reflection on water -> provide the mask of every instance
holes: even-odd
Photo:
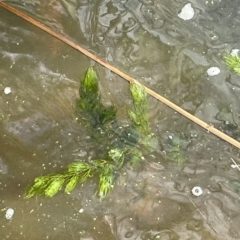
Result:
[[[222,142],[156,101],[150,98],[149,114],[152,127],[160,142],[159,149],[135,166],[126,166],[118,174],[117,183],[113,191],[107,198],[100,202],[96,195],[97,182],[94,176],[82,186],[78,186],[70,195],[60,193],[52,199],[40,197],[28,200],[21,198],[25,188],[36,176],[59,170],[75,159],[90,159],[98,153],[84,126],[75,121],[74,103],[77,96],[79,78],[91,62],[82,55],[39,30],[0,8],[0,57],[1,61],[0,78],[0,125],[1,129],[0,142],[0,228],[2,239],[95,239],[99,240],[126,239],[134,240],[161,239],[192,239],[211,240],[240,239],[239,173],[237,168],[231,168],[232,159],[238,163],[239,154],[238,150]],[[127,0],[121,1],[102,0],[96,1],[59,0],[45,1],[36,0],[11,2],[12,4],[29,13],[54,29],[68,36],[125,71],[156,91],[166,96],[185,109],[207,121],[215,124],[232,135],[238,137],[239,113],[239,91],[238,76],[227,71],[221,60],[221,54],[226,50],[238,47],[239,23],[237,16],[239,10],[238,1],[191,1],[195,14],[193,19],[188,21],[181,20],[178,15],[184,4],[180,1]],[[125,124],[129,102],[128,84],[102,67],[96,66],[101,79],[100,87],[104,102],[114,104],[119,108],[118,117],[120,122]],[[182,148],[188,160],[182,165],[170,160],[166,152],[171,146],[168,142],[178,135],[176,149]],[[217,66],[221,70],[219,75],[212,77],[206,75],[207,68]],[[198,197],[192,195],[191,191],[194,186],[200,186],[204,193]],[[6,219],[5,214],[8,208],[14,209],[13,219]],[[9,94],[3,93],[6,87],[12,88]]]

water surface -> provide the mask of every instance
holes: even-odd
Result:
[[[100,79],[100,89],[105,104],[114,104],[118,109],[118,120],[121,125],[127,123],[127,110],[130,105],[130,96],[127,83],[107,70],[99,66],[76,51],[0,7],[0,56],[1,60],[0,107],[1,126],[0,147],[0,221],[2,239],[140,239],[207,239],[211,240],[238,239],[240,235],[239,186],[239,169],[231,167],[232,159],[238,163],[239,151],[235,148],[222,141],[155,100],[149,97],[149,117],[153,132],[157,135],[159,142],[158,148],[142,162],[134,166],[126,165],[118,175],[116,184],[111,194],[101,202],[96,195],[97,182],[94,177],[68,195],[61,192],[51,199],[40,197],[27,200],[22,197],[24,189],[37,176],[60,170],[75,159],[91,160],[100,152],[85,126],[77,122],[74,106],[78,93],[79,79],[89,65],[94,65]],[[237,14],[239,10],[237,1],[191,1],[195,14],[192,20],[186,21],[179,19],[178,14],[185,3],[181,1],[63,1],[11,1],[10,3],[95,53],[193,114],[218,127],[238,139],[239,105],[238,93],[239,89],[238,76],[228,71],[221,60],[221,55],[227,50],[238,47],[239,29]],[[218,66],[221,71],[218,76],[208,77],[206,71],[210,66]],[[171,139],[177,142],[176,151],[178,155],[171,159],[166,153],[172,149]],[[191,191],[194,186],[200,186],[204,193],[198,197],[194,196]],[[4,218],[7,208],[13,208],[15,212],[11,220]],[[12,93],[4,94],[5,87],[10,87]],[[183,161],[178,162],[183,154]]]

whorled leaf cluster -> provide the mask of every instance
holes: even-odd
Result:
[[[223,57],[223,59],[225,63],[228,67],[231,70],[235,72],[240,75],[240,56],[237,54],[225,53]]]
[[[147,117],[147,95],[143,87],[137,83],[131,83],[130,88],[132,99],[132,108],[128,112],[131,124],[122,131],[118,130],[121,134],[115,135],[120,139],[107,148],[109,150],[97,159],[88,162],[84,161],[75,161],[68,165],[66,169],[59,173],[55,173],[35,178],[34,182],[29,186],[25,192],[25,197],[29,198],[39,194],[51,197],[55,195],[60,190],[64,187],[66,193],[72,192],[77,183],[82,183],[87,180],[90,176],[97,175],[99,180],[98,187],[98,197],[103,198],[113,189],[116,172],[127,162],[133,164],[141,160],[144,154],[149,153],[155,149],[158,145],[157,138],[152,134]],[[96,73],[92,67],[89,67],[80,82],[79,97],[76,102],[76,110],[79,118],[86,121],[86,125],[90,125],[93,130],[101,128],[102,130],[108,132],[104,135],[109,137],[110,133],[117,132],[111,128],[113,122],[116,122],[116,109],[113,105],[107,107],[102,104],[98,88],[98,81]],[[106,125],[111,127],[104,127]]]
[[[93,127],[100,126],[114,120],[116,116],[116,107],[112,106],[107,107],[102,104],[101,101],[98,88],[98,79],[96,73],[92,67],[89,67],[85,73],[80,83],[79,93],[80,97],[76,102],[76,109],[80,117],[90,123]]]

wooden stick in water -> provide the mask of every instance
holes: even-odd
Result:
[[[22,18],[46,32],[65,43],[95,61],[113,72],[123,78],[129,82],[138,82],[137,80],[131,77],[110,64],[72,41],[66,37],[56,32],[45,25],[36,20],[17,9],[3,2],[0,2],[0,6],[8,10],[13,13]],[[140,83],[143,86],[146,92],[153,97],[157,99],[166,105],[187,118],[198,125],[217,136],[223,140],[227,142],[240,149],[240,142],[239,142],[227,135],[217,129],[213,126],[205,122],[200,119],[189,113],[183,109],[152,90]]]

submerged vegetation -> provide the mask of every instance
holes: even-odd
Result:
[[[102,199],[113,189],[116,172],[122,168],[125,163],[134,164],[141,160],[144,154],[150,153],[157,148],[158,144],[157,138],[152,132],[147,117],[147,95],[143,87],[139,84],[134,82],[130,84],[130,88],[132,99],[132,107],[128,112],[130,122],[129,126],[124,127],[118,126],[116,116],[116,108],[113,106],[104,106],[101,101],[98,86],[98,81],[96,73],[92,67],[89,67],[80,82],[79,97],[76,102],[76,110],[79,121],[85,121],[86,125],[90,126],[93,136],[92,136],[95,141],[99,136],[99,128],[102,134],[103,132],[105,137],[116,134],[114,140],[106,142],[109,144],[106,148],[102,147],[102,149],[109,149],[95,160],[87,161],[77,160],[69,164],[65,170],[59,173],[53,173],[35,178],[34,182],[29,186],[25,192],[25,197],[28,198],[38,195],[44,195],[50,197],[54,196],[58,191],[65,187],[65,193],[70,193],[78,183],[82,183],[90,177],[94,175],[98,176],[98,196]],[[118,129],[116,130],[116,125]]]
[[[116,116],[116,110],[114,106],[107,107],[102,104],[101,101],[99,93],[98,85],[98,81],[96,73],[91,66],[85,73],[80,83],[79,94],[80,98],[76,100],[76,109],[78,113],[78,115],[89,123],[94,127],[100,126],[114,120]]]
[[[181,166],[186,162],[187,158],[186,154],[186,150],[189,144],[189,141],[186,136],[182,133],[174,136],[175,135],[170,135],[168,139],[166,148],[165,150],[169,159],[172,161],[176,162],[179,166]]]
[[[240,56],[238,54],[226,53],[225,53],[223,57],[223,59],[225,63],[228,67],[231,70],[235,72],[240,75]]]

